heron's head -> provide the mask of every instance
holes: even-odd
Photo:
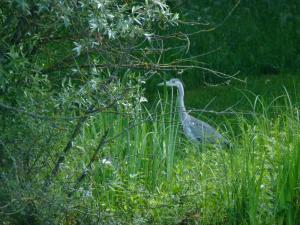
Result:
[[[178,87],[182,86],[182,82],[178,79],[176,78],[174,78],[168,81],[164,82],[163,82],[157,85],[159,86],[163,86],[165,85],[171,87],[176,87],[180,88]]]

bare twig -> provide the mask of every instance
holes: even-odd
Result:
[[[104,146],[107,143],[106,140],[108,134],[108,130],[107,129],[101,138],[100,141],[91,158],[89,163],[86,168],[85,167],[82,173],[78,178],[73,188],[72,192],[68,193],[69,197],[75,193],[78,188],[78,187],[82,181],[86,176],[89,171],[91,170],[92,166],[92,165],[95,161],[97,158],[97,154],[98,156],[99,152]]]
[[[46,180],[45,185],[46,186],[47,186],[51,183],[52,179],[52,178],[56,176],[60,168],[61,163],[64,162],[66,154],[68,153],[73,146],[73,143],[75,139],[79,133],[84,123],[87,119],[89,117],[81,117],[78,121],[76,126],[67,144],[62,152],[58,158],[54,168],[53,169],[51,173]]]
[[[215,75],[215,76],[229,79],[233,79],[241,82],[245,82],[245,81],[238,78],[236,76],[238,73],[232,75],[223,73],[203,66],[195,65],[188,65],[168,64],[154,64],[142,63],[138,63],[136,64],[119,64],[117,65],[119,68],[126,69],[148,70],[165,71],[176,71],[192,69],[200,69],[206,71]],[[117,67],[113,64],[96,64],[92,66],[103,69],[112,69]],[[58,68],[60,70],[69,69],[73,67],[71,66],[62,66]],[[84,65],[77,65],[81,68],[88,68],[92,65],[86,64],[82,64]]]

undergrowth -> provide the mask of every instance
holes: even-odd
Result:
[[[300,116],[298,107],[294,106],[286,93],[284,97],[286,103],[284,107],[276,107],[276,100],[266,108],[263,101],[258,98],[254,105],[263,110],[246,117],[241,114],[236,114],[234,119],[238,126],[234,128],[230,127],[231,120],[225,122],[227,133],[225,134],[231,141],[233,147],[229,150],[214,146],[204,146],[200,148],[189,142],[184,136],[178,120],[176,107],[172,97],[161,100],[151,110],[137,103],[134,114],[124,114],[107,113],[93,117],[74,144],[76,150],[63,166],[61,174],[47,192],[43,192],[39,184],[24,187],[22,192],[18,189],[20,198],[16,200],[22,206],[19,211],[12,211],[14,202],[9,205],[1,205],[2,223],[13,224],[29,220],[23,216],[30,212],[32,224],[43,224],[47,221],[52,224],[195,224],[296,224],[300,219]],[[86,179],[81,183],[80,187],[71,197],[66,194],[64,188],[68,189],[75,183],[74,179],[85,167],[100,137],[104,130],[108,130],[111,141],[101,150]],[[8,186],[0,188],[12,196],[17,196]]]

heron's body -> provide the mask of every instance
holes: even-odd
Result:
[[[184,119],[181,119],[182,124],[184,132],[187,137],[193,141],[204,143],[213,143],[225,141],[221,134],[217,132],[214,128],[207,123],[203,121],[201,121],[187,114]]]
[[[183,127],[184,133],[189,139],[196,142],[205,143],[207,143],[228,144],[228,141],[215,129],[212,126],[205,122],[195,118],[187,113],[184,103],[184,91],[183,86],[180,80],[176,79],[171,79],[170,81],[166,82],[166,85],[169,86],[173,87],[173,86],[178,88],[179,93],[178,97],[179,103],[179,110],[181,122]],[[159,85],[163,85],[163,82],[162,84]]]

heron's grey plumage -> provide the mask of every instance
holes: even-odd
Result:
[[[179,112],[181,121],[185,135],[191,140],[196,142],[205,143],[210,143],[227,144],[229,143],[217,130],[207,123],[205,122],[195,118],[187,113],[184,103],[184,89],[182,84],[180,80],[178,79],[171,79],[165,83],[167,87],[168,86],[173,87],[177,87],[179,93],[178,97],[179,105]],[[159,83],[160,86],[164,85],[164,83]]]

